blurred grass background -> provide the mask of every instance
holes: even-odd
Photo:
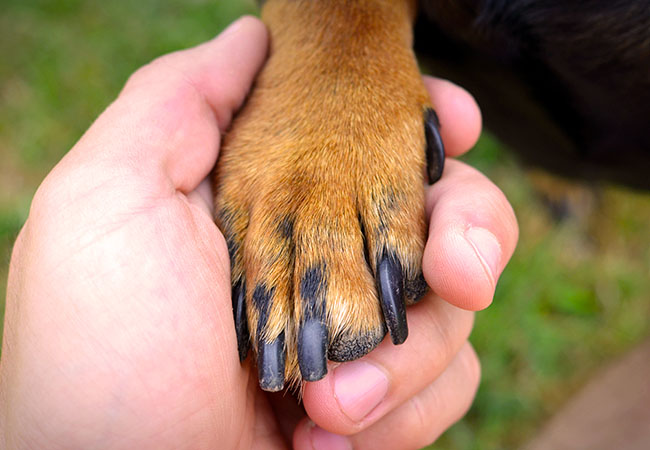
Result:
[[[600,190],[600,208],[586,220],[553,221],[525,173],[495,139],[486,134],[466,160],[483,171],[503,189],[515,208],[522,229],[519,247],[500,281],[493,306],[478,315],[472,340],[483,362],[483,380],[474,405],[466,418],[447,432],[433,448],[454,449],[518,449],[600,365],[634,346],[648,335],[650,312],[650,195],[608,186]],[[28,214],[30,201],[40,181],[115,96],[131,72],[161,54],[199,43],[213,36],[240,14],[256,12],[251,0],[115,0],[108,2],[72,0],[4,0],[0,12],[0,253],[0,328],[2,323],[8,263],[13,241]]]

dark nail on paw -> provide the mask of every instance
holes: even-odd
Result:
[[[284,331],[275,340],[268,342],[262,338],[267,323],[274,291],[274,288],[269,289],[264,285],[257,285],[253,293],[252,301],[259,313],[257,328],[258,344],[258,360],[257,358],[259,383],[262,390],[275,392],[281,390],[284,386],[285,358]]]
[[[406,317],[402,269],[400,264],[394,256],[384,253],[377,266],[377,273],[376,275],[381,306],[384,316],[386,325],[389,331],[393,344],[397,345],[403,343],[406,339],[408,335],[408,329]]]
[[[266,391],[275,392],[282,390],[284,386],[285,360],[284,335],[282,332],[276,339],[270,342],[266,342],[263,340],[258,341],[258,375],[260,388]]]
[[[325,324],[318,318],[309,318],[305,320],[300,329],[298,339],[298,360],[300,369],[302,376],[305,381],[317,381],[324,377],[327,373],[326,359],[328,334]]]
[[[439,129],[440,125],[438,117],[434,109],[427,108],[424,115],[425,128],[426,146],[427,174],[428,174],[429,184],[433,184],[441,178],[444,166],[445,156],[444,146],[442,140]]]
[[[305,272],[301,279],[300,286],[300,293],[304,319],[299,331],[298,342],[298,362],[303,379],[307,381],[315,381],[324,377],[327,372],[326,362],[328,333],[325,323],[325,301],[327,289],[326,264],[322,263],[312,267]]]
[[[248,325],[246,311],[246,304],[245,300],[246,292],[245,282],[241,280],[232,288],[232,302],[237,340],[238,350],[240,361],[244,361],[247,355],[250,346]]]

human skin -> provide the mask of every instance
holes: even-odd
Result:
[[[449,158],[443,179],[427,190],[426,200],[431,229],[423,260],[424,274],[433,292],[408,310],[409,339],[399,347],[385,341],[361,360],[331,365],[325,379],[304,385],[302,409],[292,396],[261,392],[251,358],[239,363],[230,296],[229,260],[225,240],[212,221],[212,196],[207,178],[219,154],[220,139],[243,100],[267,53],[267,30],[257,19],[246,17],[236,22],[215,39],[197,47],[161,57],[133,74],[120,94],[46,178],[35,195],[27,221],[16,241],[10,265],[0,381],[0,448],[128,449],[273,448],[416,448],[430,443],[467,411],[480,379],[479,361],[467,340],[473,324],[473,311],[489,306],[497,279],[511,255],[517,239],[517,226],[510,206],[500,190],[476,170]],[[469,94],[449,82],[428,78],[424,81],[437,107],[448,156],[461,155],[475,143],[481,128],[480,112]]]

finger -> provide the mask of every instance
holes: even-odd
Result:
[[[216,38],[199,46],[160,57],[137,71],[131,76],[118,98],[97,120],[66,158],[75,162],[75,167],[96,168],[101,177],[101,171],[120,174],[118,178],[133,176],[159,183],[154,187],[165,192],[176,189],[186,192],[193,190],[209,173],[217,158],[220,135],[228,126],[234,112],[241,106],[256,74],[264,61],[267,50],[267,30],[260,21],[251,17],[244,17],[234,23]]]
[[[322,428],[338,434],[350,434],[359,432],[377,421],[428,385],[443,371],[467,339],[473,324],[473,313],[455,307],[429,293],[427,298],[408,310],[409,339],[402,346],[394,346],[387,338],[375,350],[359,360],[338,365],[322,380],[312,383],[306,383],[303,400],[306,411],[310,418]]]
[[[469,343],[465,343],[444,372],[433,382],[396,409],[371,426],[356,434],[349,436],[342,436],[331,433],[316,425],[311,420],[304,420],[296,429],[293,441],[295,449],[313,449],[326,448],[334,450],[341,449],[418,449],[434,442],[441,434],[466,413],[472,402],[479,384],[480,376],[480,365],[476,354]]]
[[[462,88],[446,80],[425,76],[424,83],[430,95],[440,122],[440,134],[445,147],[446,156],[457,156],[464,153],[474,146],[480,135],[482,124],[481,114],[478,106],[472,95]]]
[[[491,303],[498,278],[512,255],[518,238],[518,227],[512,208],[503,193],[494,184],[478,171],[459,161],[449,160],[442,179],[427,190],[426,199],[427,214],[430,218],[429,235],[423,255],[423,273],[428,284],[439,296],[459,307],[472,310],[481,310]]]
[[[285,442],[290,442],[298,423],[306,417],[305,411],[300,402],[296,393],[286,392],[274,392],[273,393],[265,392],[260,394],[268,399],[273,412],[272,418],[277,425],[278,429],[282,432]],[[260,387],[256,386],[257,390]]]

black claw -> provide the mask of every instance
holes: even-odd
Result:
[[[300,294],[304,319],[299,331],[298,342],[298,361],[302,377],[306,381],[316,381],[324,377],[327,372],[326,359],[328,343],[328,332],[325,322],[325,299],[328,286],[327,269],[325,262],[309,268],[303,275],[300,284]]]
[[[236,333],[239,357],[241,362],[245,361],[249,348],[250,344],[248,326],[246,311],[246,300],[245,302],[246,290],[245,283],[242,279],[232,288],[232,302]]]
[[[265,342],[262,338],[258,344],[258,372],[259,384],[261,388],[266,391],[275,392],[282,390],[284,386],[285,356],[284,342],[285,340],[284,333],[281,333],[276,339],[270,342]]]
[[[298,340],[298,360],[302,378],[306,381],[316,381],[322,379],[327,373],[326,359],[327,351],[327,341],[328,337],[326,325],[318,318],[307,318],[300,328]]]
[[[393,344],[397,345],[403,343],[406,339],[408,335],[408,328],[406,320],[405,301],[404,297],[403,278],[401,266],[397,259],[391,255],[384,254],[377,265],[377,273],[376,275],[380,300],[381,305],[385,320],[386,325],[389,331]]]
[[[439,130],[440,126],[439,120],[435,110],[431,108],[427,108],[424,115],[425,126],[426,146],[427,174],[428,174],[429,184],[433,184],[441,178],[444,166],[445,156],[444,146],[442,140]]]

